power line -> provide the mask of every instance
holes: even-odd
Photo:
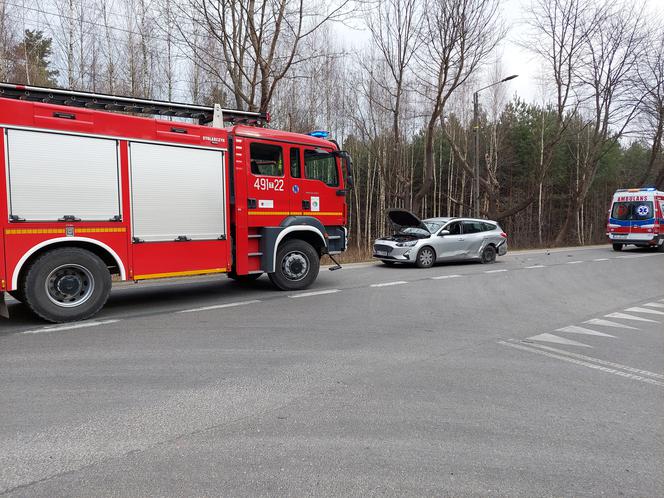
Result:
[[[149,39],[162,41],[168,43],[174,43],[175,38],[170,39],[165,37],[161,37],[153,34],[149,34],[139,33],[135,31],[111,25],[104,24],[80,18],[68,16],[57,12],[48,11],[35,7],[31,7],[10,2],[4,2],[5,5],[41,14],[47,16],[52,16],[69,21],[73,21],[77,23],[82,23],[99,28],[116,31],[131,35],[138,36]],[[38,21],[32,21],[33,23],[38,23]],[[26,22],[22,18],[21,21]],[[37,24],[38,27],[41,24]]]

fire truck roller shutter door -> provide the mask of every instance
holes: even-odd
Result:
[[[225,237],[226,233],[224,151],[192,147],[131,142],[130,149],[133,237],[145,242],[172,241],[184,236],[188,240],[213,240]]]
[[[110,220],[120,215],[118,149],[117,140],[49,132],[8,129],[7,134],[8,168],[9,178],[10,214],[28,221],[58,221],[68,215],[83,221],[96,220]]]

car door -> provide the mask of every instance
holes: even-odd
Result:
[[[284,149],[283,144],[256,140],[252,140],[248,142],[249,154],[249,165],[247,177],[247,205],[249,217],[249,227],[278,226],[283,219],[289,215],[289,192],[290,188],[289,179],[284,170]]]
[[[478,257],[487,236],[484,223],[480,221],[462,221],[462,229],[464,240],[463,256],[470,258]]]
[[[289,157],[290,171],[292,179],[292,191],[290,203],[291,212],[304,216],[312,216],[317,218],[326,226],[338,226],[344,224],[345,208],[346,203],[341,174],[339,158],[328,151],[306,146],[290,147]]]
[[[465,242],[462,232],[461,222],[457,221],[449,222],[435,237],[434,248],[436,250],[437,260],[446,260],[458,258],[461,256]],[[441,235],[441,231],[449,231],[449,234]]]

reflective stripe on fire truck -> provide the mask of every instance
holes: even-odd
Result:
[[[31,234],[66,234],[66,228],[49,228],[47,229],[5,229],[5,234],[8,235]],[[126,232],[126,228],[122,227],[109,227],[87,228],[80,228],[78,227],[74,229],[76,233],[122,233]]]
[[[228,272],[226,268],[212,268],[214,269],[196,270],[173,272],[161,273],[138,275],[136,275],[132,278],[135,280],[141,280],[174,277],[193,276],[209,274],[222,273]]]
[[[14,269],[12,277],[12,284],[11,289],[17,289],[18,277],[22,267],[28,258],[37,251],[42,248],[60,242],[68,242],[75,241],[86,242],[101,247],[110,253],[116,262],[120,271],[121,280],[126,280],[126,274],[124,265],[116,252],[106,244],[97,240],[85,237],[58,237],[44,241],[34,246],[22,256]]]

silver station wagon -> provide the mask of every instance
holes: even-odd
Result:
[[[407,210],[393,209],[388,212],[388,217],[397,230],[394,234],[376,239],[373,250],[373,257],[389,265],[397,263],[410,263],[422,268],[430,267],[437,262],[461,260],[475,260],[485,263],[494,263],[497,255],[504,256],[507,252],[507,236],[496,222],[488,220],[469,218],[432,218],[421,220]]]

